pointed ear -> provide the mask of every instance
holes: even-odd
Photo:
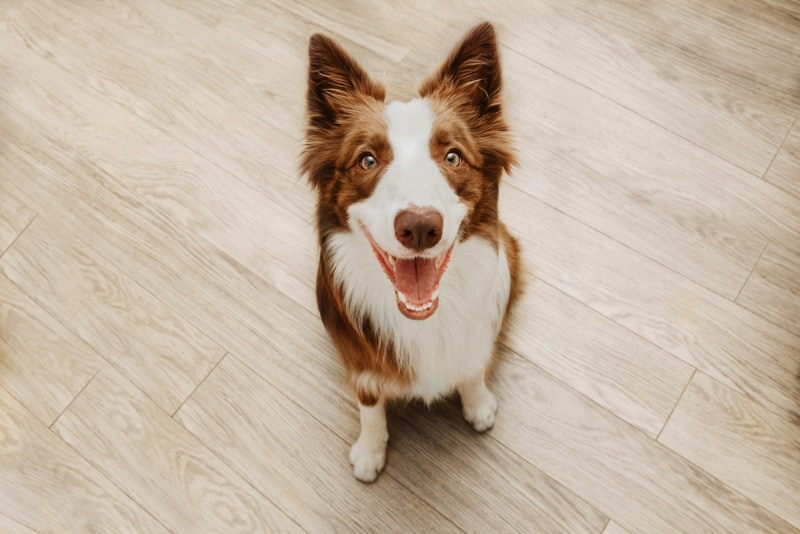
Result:
[[[421,87],[419,92],[422,97],[455,91],[466,97],[468,102],[480,114],[491,113],[500,111],[502,84],[499,59],[494,28],[490,23],[485,22],[470,30],[436,74],[429,78]]]
[[[316,34],[311,37],[309,47],[309,68],[307,102],[308,116],[312,126],[326,127],[334,124],[338,116],[347,109],[348,102],[352,102],[353,97],[368,97],[383,101],[385,97],[385,90],[381,85],[373,82],[364,71],[339,45],[329,38],[320,34]]]

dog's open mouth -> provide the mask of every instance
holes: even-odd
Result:
[[[409,319],[420,320],[430,317],[437,310],[439,299],[439,283],[448,265],[453,247],[453,244],[440,256],[431,258],[420,256],[409,258],[399,258],[391,255],[378,246],[368,231],[361,225],[372,247],[374,254],[387,276],[394,285],[397,304],[401,313]]]

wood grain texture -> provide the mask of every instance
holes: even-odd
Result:
[[[181,227],[163,223],[142,208],[141,201],[123,190],[111,191],[101,185],[107,175],[86,163],[80,176],[92,178],[83,181],[63,178],[75,159],[56,150],[40,152],[35,159],[12,146],[0,157],[12,160],[9,164],[23,169],[36,179],[25,184],[40,202],[57,208],[58,224],[85,239],[88,244],[115,265],[124,266],[128,274],[143,287],[158,287],[158,297],[171,308],[181,310],[183,316],[219,344],[234,353],[300,404],[314,410],[321,420],[328,420],[356,434],[357,416],[352,394],[345,384],[341,366],[315,315],[298,306],[284,294],[194,234]],[[319,383],[330,383],[330,387],[320,388]],[[93,202],[83,200],[88,192]]]
[[[508,68],[521,74],[519,87],[513,79],[508,84],[507,98],[520,112],[510,119],[513,129],[529,139],[547,139],[521,151],[519,166],[529,172],[514,172],[510,183],[591,227],[733,301],[769,238],[781,240],[799,236],[800,220],[792,202],[782,191],[681,138],[604,97],[575,84],[565,84],[561,78],[528,58],[514,52],[504,55]],[[547,116],[555,106],[564,107],[556,119]],[[524,86],[527,79],[538,80],[533,89]],[[525,120],[529,117],[544,117],[544,120]]]
[[[800,530],[800,428],[797,423],[797,412],[775,413],[720,384],[703,373],[698,373],[694,377],[659,440],[701,468],[722,480],[745,495],[756,496],[765,508],[778,512]]]
[[[28,207],[23,194],[8,180],[0,180],[0,257],[27,225],[32,221],[35,216],[35,212]]]
[[[412,531],[430,529],[437,531],[457,531],[453,524],[388,474],[369,487],[351,477],[347,458],[349,443],[338,437],[321,423],[257,376],[237,359],[228,356],[176,415],[178,421],[246,477],[258,489],[284,510],[308,532],[366,530]]]
[[[301,530],[272,503],[246,483],[217,457],[184,430],[115,370],[106,366],[91,382],[54,424],[53,430],[83,456],[91,459],[95,467],[143,506],[171,531],[221,531],[230,532],[281,531],[296,532]]]
[[[660,432],[667,418],[693,373],[693,367],[667,353],[548,284],[528,273],[526,289],[512,313],[504,340],[506,345],[557,378],[632,424],[655,436]]]
[[[277,11],[269,10],[266,28],[293,29],[290,49],[285,46],[286,36],[279,32],[265,32],[270,37],[271,54],[266,56],[238,43],[236,35],[214,32],[184,13],[167,5],[149,2],[137,4],[97,3],[90,7],[77,1],[69,5],[50,1],[46,6],[21,5],[11,9],[6,26],[8,36],[22,39],[28,47],[70,72],[86,84],[184,142],[189,147],[260,191],[275,194],[283,205],[297,206],[297,213],[307,214],[313,207],[311,193],[296,178],[297,155],[301,149],[303,101],[289,96],[305,83],[304,51],[309,33],[298,28]],[[218,132],[212,140],[203,132]],[[164,75],[153,75],[155,65]],[[128,53],[135,45],[137,54]]]
[[[40,219],[29,226],[27,231],[0,261],[0,270],[18,286],[29,294],[40,296],[40,303],[145,392],[167,413],[173,413],[224,355],[224,351],[194,327],[114,267],[106,263],[102,257],[79,240]]]
[[[770,242],[737,299],[737,303],[759,315],[800,336],[800,265],[800,238],[796,242],[783,244]]]
[[[800,157],[800,124],[796,121],[793,127],[776,156],[765,178],[769,182],[800,199],[800,196]]]
[[[5,515],[0,514],[0,529],[4,532],[11,534],[36,534],[36,532],[16,521]]]
[[[31,85],[27,87],[21,83],[19,88],[1,97],[16,109],[9,111],[9,122],[16,122],[21,129],[9,133],[9,137],[27,145],[37,128],[63,131],[62,140],[57,146],[59,152],[71,153],[85,164],[105,171],[104,184],[111,190],[124,190],[132,197],[151,206],[166,222],[187,227],[312,310],[317,309],[312,290],[315,273],[314,236],[308,218],[297,218],[279,203],[256,191],[143,120],[134,116],[119,105],[103,100],[96,102],[84,98],[85,93],[72,91],[70,82],[48,68],[47,63],[20,48],[19,53],[29,58],[25,70]],[[305,214],[313,209],[310,200],[305,207]],[[42,93],[50,96],[40,99]]]
[[[469,0],[460,4],[355,1],[340,3],[185,0],[23,0],[0,4],[0,386],[0,419],[0,443],[23,444],[1,459],[0,530],[195,531],[280,525],[300,530],[386,530],[385,524],[417,530],[615,532],[797,532],[796,445],[800,358],[796,300],[800,209],[797,175],[800,57],[798,5],[790,0],[646,3],[639,0],[500,2]],[[516,137],[520,165],[502,187],[501,215],[522,242],[528,288],[512,321],[490,384],[501,399],[497,425],[489,434],[477,437],[461,419],[456,398],[430,408],[412,404],[391,407],[389,465],[375,486],[361,486],[350,477],[346,451],[358,432],[358,409],[316,312],[313,288],[316,251],[312,220],[313,195],[296,170],[302,139],[308,37],[319,30],[334,37],[396,98],[408,99],[471,24],[487,18],[495,22],[503,59],[507,116]],[[54,427],[70,444],[46,428],[69,406]],[[189,395],[176,420],[167,416]]]
[[[741,18],[754,26],[753,33],[735,35],[734,30],[701,7],[685,2],[667,6],[621,1],[588,4],[575,1],[546,3],[544,9],[534,3],[514,15],[537,21],[537,28],[522,33],[510,16],[507,23],[516,31],[509,46],[521,52],[545,50],[534,55],[543,64],[607,96],[729,161],[756,174],[763,172],[770,161],[766,155],[781,142],[780,131],[790,126],[798,101],[796,93],[787,93],[752,80],[752,75],[741,75],[721,61],[711,63],[703,57],[709,47],[704,42],[715,41],[716,54],[739,57],[745,69],[758,70],[766,51],[758,35],[770,32],[777,19],[790,25],[798,10],[789,6],[782,16],[759,21],[756,8],[748,15],[741,13]],[[773,55],[779,68],[797,69],[796,55],[791,52]],[[556,45],[566,37],[573,44],[567,47]],[[711,37],[717,32],[726,35],[726,40]],[[561,36],[554,32],[554,28],[561,28]],[[704,18],[707,23],[697,26]]]
[[[492,430],[491,436],[506,445],[514,452],[552,476],[569,489],[632,532],[699,532],[703,531],[792,532],[790,525],[695,466],[686,459],[590,403],[517,356],[506,352],[496,374],[495,391],[503,408],[503,421]]]
[[[43,309],[4,275],[4,257],[0,262],[0,387],[13,395],[46,426],[50,425],[105,363],[101,356],[94,351]]]
[[[517,191],[501,191],[501,201],[509,226],[521,238],[524,259],[538,277],[670,353],[737,390],[763,402],[791,410],[796,406],[798,396],[795,375],[800,365],[800,338],[724,298],[684,278],[544,204]]]
[[[9,521],[39,532],[103,531],[114,532],[167,532],[164,528],[74,450],[51,432],[15,399],[4,390],[0,389],[0,478],[0,511]]]
[[[479,435],[464,421],[458,403],[450,402],[428,407],[417,404],[392,407],[400,413],[398,418],[390,410],[389,427],[390,432],[389,469],[393,476],[453,520],[461,528],[469,532],[521,532],[535,530],[545,532],[598,532],[606,520],[604,515],[553,478],[507,449],[505,445],[491,438],[491,433]],[[500,406],[498,424],[503,424],[504,407]],[[427,484],[427,480],[437,480],[438,484]]]
[[[610,521],[604,530],[603,529],[603,534],[631,534],[623,528],[613,521]]]

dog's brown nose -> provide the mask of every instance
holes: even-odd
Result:
[[[397,240],[407,248],[420,251],[433,247],[440,241],[442,235],[443,219],[441,215],[436,209],[412,207],[400,211],[395,218],[394,227]]]

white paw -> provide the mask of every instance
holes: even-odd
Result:
[[[350,462],[353,467],[354,474],[357,479],[363,482],[370,482],[374,481],[385,466],[386,452],[386,440],[373,441],[359,438],[352,447],[350,453]]]
[[[472,405],[464,404],[463,409],[463,416],[473,427],[477,432],[484,432],[494,427],[498,404],[495,396],[490,392],[487,389],[480,402]]]

